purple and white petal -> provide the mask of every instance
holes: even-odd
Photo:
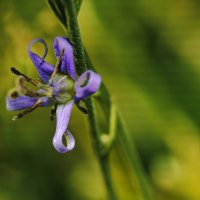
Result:
[[[34,98],[32,98],[25,96],[20,96],[14,99],[10,99],[9,97],[6,97],[6,106],[7,110],[11,110],[11,111],[24,109],[28,108],[32,106],[36,103],[38,99]]]
[[[55,134],[53,138],[53,144],[56,150],[61,153],[64,153],[73,149],[75,145],[75,141],[73,136],[67,129],[71,112],[74,102],[75,101],[71,101],[64,105],[58,105],[56,112],[57,122],[56,126],[56,130]],[[67,145],[66,146],[64,145],[62,140],[64,135],[65,136],[66,136],[67,141]]]
[[[7,95],[6,100],[6,106],[7,110],[13,111],[16,110],[20,110],[28,108],[33,106],[38,100],[38,98],[34,98],[26,96],[20,96],[14,99],[10,99]],[[42,100],[42,102],[41,106],[43,107],[47,106],[52,105],[52,103],[47,97],[46,97],[39,98]]]
[[[39,38],[37,38],[33,40],[29,43],[28,50],[29,56],[33,63],[37,69],[39,74],[40,74],[41,79],[46,83],[48,83],[48,80],[50,79],[52,72],[53,74],[54,68],[51,64],[48,63],[44,60],[46,56],[48,51],[48,47],[46,43],[43,39]],[[44,45],[45,49],[45,51],[42,57],[41,57],[33,52],[31,50],[32,45],[36,43],[37,42],[38,42]]]
[[[73,48],[71,44],[70,43],[67,38],[61,37],[59,36],[54,39],[54,44],[53,44],[56,57],[58,58],[61,54],[64,49],[64,53],[62,57],[61,66],[60,68],[61,72],[67,74],[74,80],[76,79],[75,65],[74,62]]]
[[[76,102],[80,101],[80,100],[85,98],[91,95],[96,92],[99,88],[101,83],[101,76],[94,72],[90,70],[87,70],[81,75],[75,83],[75,96],[74,98]]]

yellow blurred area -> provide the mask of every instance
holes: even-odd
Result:
[[[126,1],[114,0],[108,1],[104,0],[98,1],[84,0],[78,17],[83,41],[94,65],[102,77],[114,100],[117,104],[126,126],[132,142],[136,144],[141,161],[151,186],[155,200],[200,200],[200,194],[200,54],[200,4],[198,0],[165,1],[151,0]],[[1,99],[0,121],[0,200],[32,200],[59,199],[102,200],[106,199],[106,191],[98,162],[92,147],[87,118],[75,107],[70,120],[69,129],[74,134],[76,141],[75,150],[64,155],[60,155],[53,149],[52,140],[55,128],[55,122],[50,122],[49,117],[50,109],[42,108],[16,122],[10,121],[14,113],[6,111],[5,98],[8,90],[14,86],[15,76],[10,72],[9,67],[14,66],[27,75],[38,78],[37,72],[28,56],[27,49],[31,39],[41,37],[47,41],[49,48],[47,59],[50,63],[55,64],[56,60],[53,53],[52,43],[55,36],[67,34],[44,1],[25,1],[9,0],[0,2],[0,34],[1,86],[0,95]],[[119,199],[126,200],[143,200],[136,174],[130,166],[129,161],[118,140],[111,156],[111,166],[114,183]],[[34,51],[42,55],[44,48],[36,44]]]

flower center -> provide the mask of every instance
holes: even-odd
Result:
[[[16,85],[9,93],[10,98],[13,99],[17,98],[19,96],[28,96],[33,98],[48,97],[50,101],[54,102],[57,104],[64,104],[68,102],[73,99],[74,93],[74,80],[71,79],[68,75],[64,75],[60,73],[56,73],[52,76],[47,84],[42,83],[38,81],[34,81],[34,80],[21,73],[13,67],[12,72],[13,72],[18,75],[18,77],[16,81]],[[39,90],[34,90],[27,87],[26,86],[26,82],[28,82],[39,88]]]
[[[73,99],[74,93],[74,81],[67,75],[62,75],[57,73],[53,78],[49,80],[48,88],[47,93],[46,93],[48,97],[52,98],[59,104],[64,104],[68,102]]]

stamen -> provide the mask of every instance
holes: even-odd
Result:
[[[63,53],[64,55],[64,49],[62,49],[62,51],[58,58],[58,59],[53,72],[51,76],[51,80],[53,78],[58,71],[61,64]]]
[[[25,94],[24,95],[34,98],[37,98],[43,96],[45,95],[42,95],[42,92],[41,94],[36,91],[29,90],[28,88],[24,88],[27,90],[25,90]]]
[[[26,87],[25,82],[26,84],[26,80],[24,76],[19,75],[17,79],[16,80],[16,87],[14,88],[16,92],[15,93],[11,93],[11,98],[15,98],[19,96],[19,95],[24,96],[22,95],[28,96],[32,98],[36,98],[45,96],[45,93],[40,92],[33,90],[30,89]],[[40,87],[40,84],[37,85]]]
[[[26,80],[26,81],[31,83],[36,86],[38,86],[39,83],[36,81],[30,78],[24,74],[18,71],[16,68],[12,67],[10,68],[11,70],[11,72],[18,76],[23,76]]]
[[[26,82],[26,80],[24,76],[19,75],[16,80],[15,83],[16,86],[19,86],[24,87]]]
[[[52,107],[50,114],[50,120],[53,121],[54,119],[55,113],[56,115],[57,104],[56,104],[53,106]]]
[[[14,120],[14,121],[21,118],[25,115],[29,113],[30,113],[41,105],[42,101],[40,98],[32,107],[28,108],[22,112],[13,117],[12,120]]]

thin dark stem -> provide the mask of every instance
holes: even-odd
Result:
[[[12,120],[14,121],[21,118],[26,115],[30,113],[41,105],[42,101],[42,100],[39,99],[32,107],[28,108],[22,112],[13,117]]]
[[[60,67],[62,59],[62,57],[64,53],[64,48],[61,52],[60,56],[58,57],[57,62],[54,68],[54,70],[52,74],[50,79],[53,79],[56,74],[58,71]]]
[[[12,73],[13,73],[18,76],[22,76],[27,80],[25,81],[29,82],[35,86],[38,86],[38,82],[34,80],[22,73],[17,70],[16,68],[12,67],[10,69]]]

